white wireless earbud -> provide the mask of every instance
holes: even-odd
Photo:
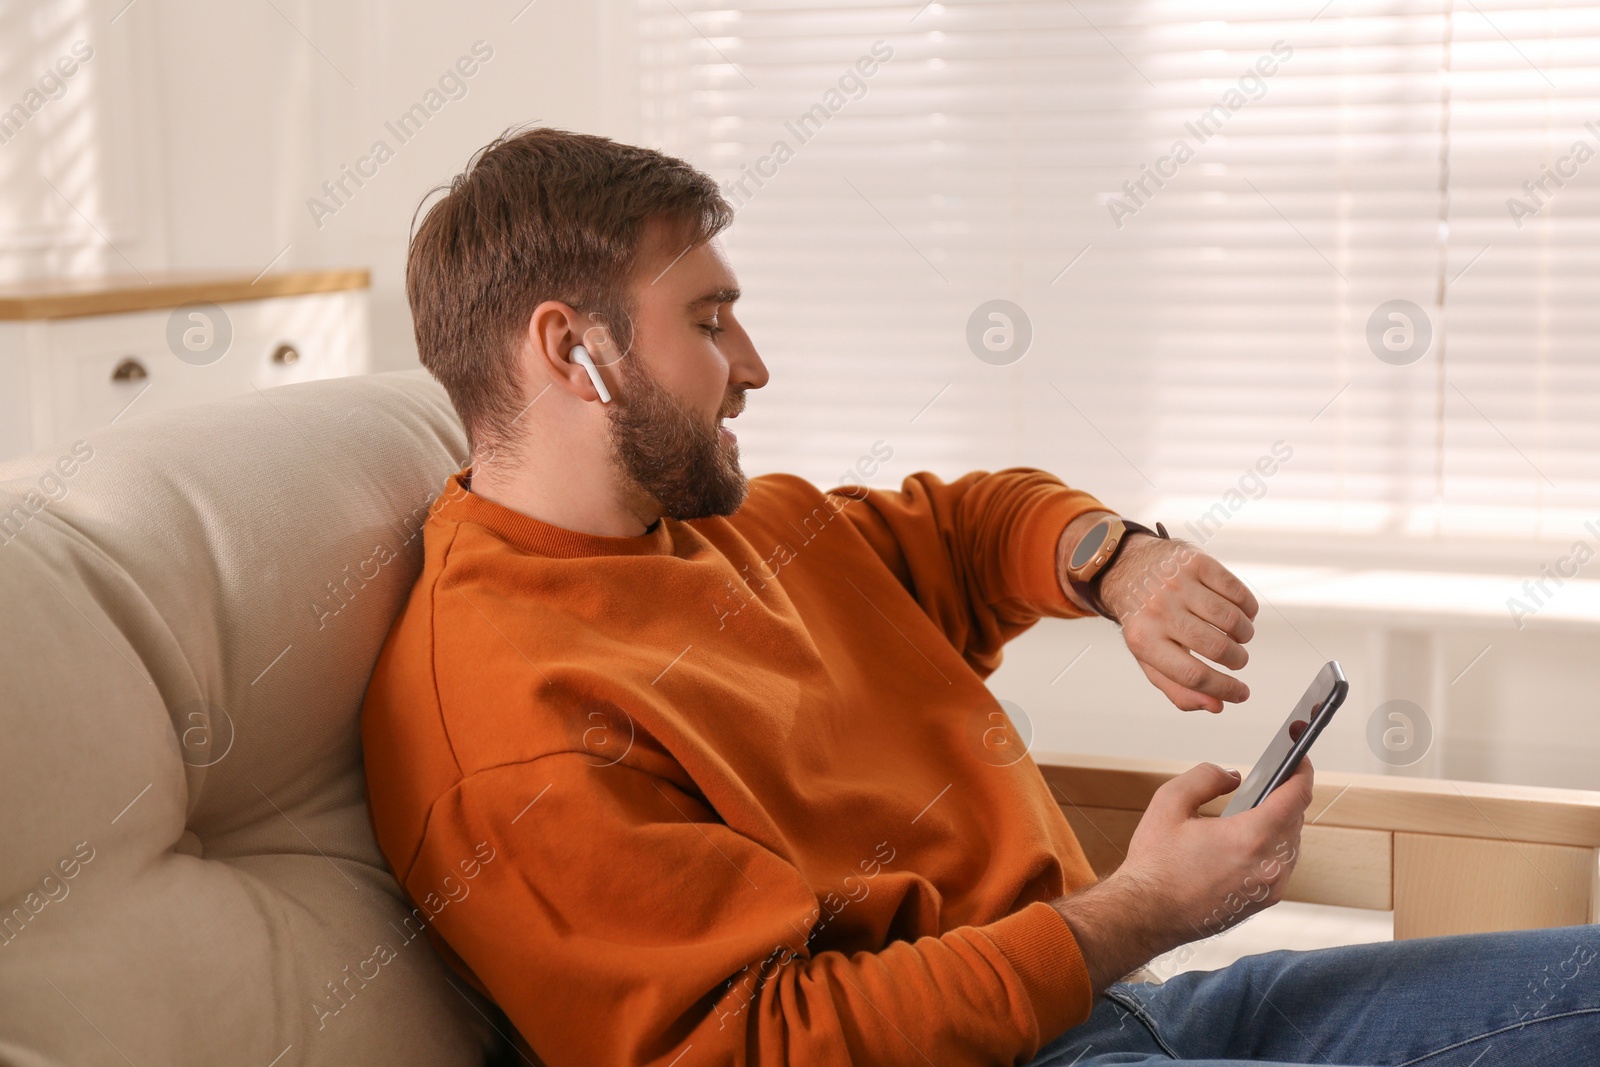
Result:
[[[583,345],[575,345],[571,351],[572,359],[584,368],[603,403],[609,403],[611,399],[609,392],[597,368],[587,350]]]

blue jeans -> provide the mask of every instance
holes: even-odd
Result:
[[[1600,924],[1538,930],[1449,936],[1306,951],[1280,950],[1243,958],[1218,971],[1181,973],[1162,984],[1116,983],[1097,1002],[1090,1019],[1048,1044],[1029,1067],[1104,1067],[1172,1061],[1226,1067],[1237,1064],[1318,1064],[1324,1067],[1581,1067],[1600,1063]]]

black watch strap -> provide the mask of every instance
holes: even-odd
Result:
[[[1114,564],[1126,545],[1128,533],[1141,533],[1162,539],[1171,539],[1163,523],[1157,522],[1154,530],[1140,523],[1119,516],[1125,531],[1113,552],[1093,578],[1088,581],[1070,580],[1071,586],[1098,614],[1114,622],[1118,621],[1105,606],[1099,595],[1098,584],[1100,580]]]

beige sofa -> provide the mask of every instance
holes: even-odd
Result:
[[[117,424],[81,442],[0,466],[0,674],[5,735],[0,751],[0,1064],[22,1067],[109,1065],[474,1065],[500,1045],[505,1019],[444,966],[422,935],[376,845],[367,814],[358,734],[360,699],[383,640],[421,565],[420,525],[429,501],[466,453],[464,437],[441,389],[420,371],[291,386]]]
[[[430,502],[465,456],[464,437],[441,389],[421,371],[295,385],[117,425],[76,444],[0,466],[0,674],[5,738],[0,744],[0,1066],[383,1064],[388,1067],[531,1062],[503,1015],[450,973],[427,943],[376,847],[364,803],[358,727],[360,699],[385,635],[420,567],[420,525]],[[1394,910],[1398,937],[1593,921],[1599,907],[1600,793],[1321,773],[1289,899]],[[1184,764],[1035,753],[1035,758],[1099,872],[1114,870],[1153,791]]]

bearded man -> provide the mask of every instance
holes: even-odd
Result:
[[[1203,763],[1158,790],[1118,871],[1098,881],[1036,765],[1024,754],[998,761],[989,742],[1005,718],[984,685],[1007,642],[1045,617],[1111,616],[1146,675],[1178,708],[1218,710],[1248,693],[1230,671],[1244,666],[1258,603],[1213,557],[1114,514],[1092,496],[1034,468],[906,478],[900,490],[820,489],[786,473],[746,480],[729,422],[770,375],[734,311],[740,287],[717,237],[733,216],[713,181],[679,159],[597,137],[533,128],[488,145],[427,212],[408,253],[407,284],[421,361],[444,386],[468,434],[472,460],[449,478],[424,524],[425,566],[373,672],[361,725],[377,839],[433,944],[457,972],[503,1009],[522,1037],[521,1057],[557,1067],[638,1064],[1061,1066],[1154,1061],[1467,1064],[1498,1040],[1499,1062],[1549,1063],[1595,1039],[1595,968],[1552,993],[1535,1024],[1514,1018],[1517,989],[1568,958],[1575,929],[1253,956],[1222,970],[1158,983],[1125,980],[1147,960],[1278,901],[1294,863],[1313,773],[1308,762],[1256,809],[1219,820],[1197,810],[1239,784],[1234,773]]]

